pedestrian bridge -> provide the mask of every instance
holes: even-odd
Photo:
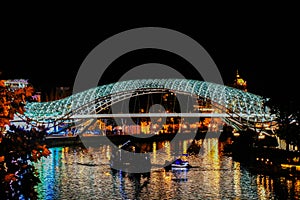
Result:
[[[220,117],[230,119],[229,123],[245,124],[248,126],[257,123],[271,122],[276,119],[271,114],[269,108],[265,106],[266,99],[260,96],[234,88],[214,83],[195,80],[181,79],[142,79],[138,80],[131,80],[118,82],[100,86],[81,92],[60,100],[49,102],[37,102],[27,103],[26,107],[25,117],[31,119],[32,122],[43,123],[68,120],[73,119],[91,118],[112,117],[136,117],[160,115],[168,117],[175,115],[179,117],[209,117],[208,113],[166,113],[164,114],[160,113],[140,114],[142,113],[130,114],[121,114],[106,116],[100,113],[112,105],[129,98],[141,95],[159,93],[166,91],[170,91],[176,94],[182,94],[196,96],[210,101],[213,106],[222,111],[222,113],[210,114],[210,117]]]

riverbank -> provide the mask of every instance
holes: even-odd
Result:
[[[219,137],[221,133],[215,132],[208,133],[204,132],[200,132],[196,133],[188,133],[166,134],[158,134],[160,135],[152,134],[127,135],[89,135],[79,136],[80,135],[73,136],[65,136],[61,135],[55,136],[50,136],[46,137],[46,143],[48,147],[71,146],[75,145],[96,146],[100,144],[107,144],[111,142],[117,145],[122,144],[129,140],[136,143],[151,143],[156,141],[175,140],[201,139],[212,137]]]
[[[288,151],[281,149],[276,148],[258,147],[250,147],[246,146],[240,147],[232,146],[229,151],[228,148],[226,151],[231,153],[233,159],[241,163],[253,173],[269,175],[274,176],[295,176],[300,177],[300,151]]]
[[[51,148],[52,147],[69,146],[79,145],[82,144],[82,143],[79,136],[78,135],[76,136],[47,136],[45,141],[47,146],[47,147]]]

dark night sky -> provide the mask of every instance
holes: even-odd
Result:
[[[103,40],[119,32],[133,28],[147,26],[156,26],[174,29],[183,33],[198,41],[212,57],[220,71],[225,83],[232,83],[237,68],[242,77],[247,80],[250,92],[272,98],[284,103],[291,100],[298,101],[299,76],[297,71],[299,67],[299,32],[298,28],[299,22],[293,14],[288,15],[280,16],[267,15],[263,17],[238,19],[240,17],[225,18],[221,17],[209,22],[196,16],[183,18],[151,18],[137,22],[135,18],[121,21],[120,19],[107,21],[99,16],[99,21],[95,17],[93,22],[79,18],[46,18],[41,20],[39,16],[21,17],[14,20],[3,20],[0,38],[0,69],[3,73],[1,78],[24,78],[33,83],[35,87],[45,91],[54,86],[73,85],[77,71],[84,59],[91,50]],[[118,59],[111,67],[115,71],[121,66],[133,66],[138,64],[150,62],[159,62],[173,66],[183,65],[187,64],[175,55],[169,55],[156,51],[139,51]],[[114,81],[115,76],[107,78],[107,82]]]

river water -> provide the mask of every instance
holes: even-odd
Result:
[[[197,140],[196,145],[201,146],[203,151],[199,154],[187,157],[188,161],[194,167],[187,170],[166,170],[163,168],[153,167],[149,177],[140,176],[140,175],[111,170],[109,163],[110,163],[112,147],[109,145],[100,145],[96,148],[66,147],[60,147],[50,148],[52,155],[47,158],[43,158],[36,166],[38,170],[41,182],[37,187],[38,195],[38,199],[140,199],[252,199],[300,199],[300,180],[296,178],[275,177],[271,177],[260,174],[253,174],[248,171],[246,167],[235,161],[229,156],[222,153],[224,145],[215,138],[209,138],[204,140]],[[151,162],[156,165],[173,158],[172,152],[174,148],[182,149],[182,153],[186,153],[188,149],[189,141],[183,141],[175,145],[166,140],[162,142],[154,142],[145,146],[150,146],[153,151],[151,158]],[[164,151],[157,151],[163,146]]]

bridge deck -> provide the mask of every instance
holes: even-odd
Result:
[[[226,113],[118,113],[116,114],[91,114],[73,115],[65,119],[86,119],[107,118],[133,118],[154,117],[174,117],[193,118],[197,118],[201,117],[210,118],[220,118],[239,117],[245,118],[258,117],[262,117],[266,115],[258,114],[249,114],[251,115],[240,113],[242,114],[238,114],[230,113],[232,114]],[[11,120],[14,122],[23,120],[16,116],[14,120]],[[53,120],[53,118],[51,117],[45,117],[44,119],[45,121],[49,120]]]
[[[216,118],[233,117],[257,117],[257,114],[248,115],[244,114],[236,115],[238,114],[218,113],[120,113],[116,114],[96,114],[78,115],[74,115],[69,118],[73,119],[77,119],[96,118],[126,118],[135,117],[139,118],[146,117],[190,117],[194,118],[199,117]]]

